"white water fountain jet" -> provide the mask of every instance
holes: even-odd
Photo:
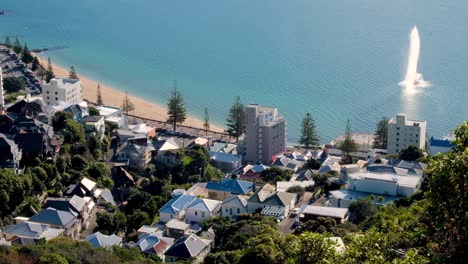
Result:
[[[420,51],[420,39],[418,30],[416,26],[414,26],[410,34],[410,44],[408,60],[407,69],[406,75],[404,81],[400,82],[400,86],[405,87],[408,93],[414,93],[417,91],[416,88],[422,88],[430,86],[430,82],[424,80],[422,74],[417,72],[418,63],[419,59]]]

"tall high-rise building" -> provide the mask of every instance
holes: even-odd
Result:
[[[387,149],[387,154],[396,154],[400,152],[404,148],[410,145],[414,145],[420,149],[424,149],[425,147],[427,122],[418,120],[408,120],[406,114],[398,114],[396,117],[391,119],[388,124]]]
[[[46,105],[56,105],[60,102],[63,102],[71,104],[78,104],[82,102],[82,89],[80,80],[68,79],[62,78],[52,78],[49,84],[44,84],[42,87],[43,100]]]
[[[286,129],[286,123],[282,116],[280,116],[277,109],[275,108],[260,106],[256,104],[251,104],[246,107],[246,121],[245,144],[245,159],[250,162],[267,164],[271,162],[273,156],[281,153],[285,151]]]
[[[5,104],[4,99],[3,81],[3,72],[1,66],[0,68],[0,109],[4,107]]]

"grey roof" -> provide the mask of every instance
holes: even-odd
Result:
[[[238,195],[233,195],[225,199],[222,203],[223,206],[229,204],[235,204],[239,206],[240,207],[246,207],[247,203],[247,201],[243,198]]]
[[[107,202],[115,206],[116,206],[116,203],[110,190],[106,189],[102,189],[100,194],[103,199]]]
[[[295,178],[293,177],[297,178],[294,180],[299,181],[308,181],[313,180],[313,174],[311,170],[302,170],[297,172],[291,177]]]
[[[122,238],[119,237],[114,234],[110,235],[105,235],[99,232],[97,232],[90,235],[85,239],[94,246],[96,247],[100,247],[109,248],[115,245],[120,245],[122,242]]]
[[[104,119],[104,117],[99,115],[92,115],[94,116],[89,115],[91,116],[86,116],[81,119],[81,122],[84,123],[91,122],[95,123],[100,121],[100,120]]]
[[[74,210],[76,212],[81,212],[83,208],[86,204],[86,200],[76,195],[75,195],[71,198],[66,197],[58,198],[50,197],[46,199],[45,206],[47,208],[53,208],[57,210],[66,211]]]
[[[188,259],[194,257],[196,257],[202,252],[209,246],[208,242],[193,234],[191,235],[182,237],[179,239],[166,251],[165,255],[184,259]]]
[[[221,203],[221,201],[220,201],[209,199],[196,198],[187,208],[188,209],[192,209],[196,210],[201,211],[213,212],[216,208],[218,208]]]
[[[22,237],[36,238],[40,238],[41,234],[48,228],[47,225],[38,223],[22,222],[20,223],[15,225],[11,225],[4,228],[2,232],[9,234]]]
[[[65,211],[62,211],[51,208],[47,208],[40,211],[29,219],[30,222],[40,223],[63,227],[67,228],[71,226],[77,220],[73,214],[69,212]]]

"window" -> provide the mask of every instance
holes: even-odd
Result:
[[[396,141],[399,141],[399,138],[397,138]]]
[[[58,97],[55,97],[55,100],[58,100]]]
[[[56,96],[58,93],[59,92],[55,92]]]
[[[232,215],[232,208],[230,208],[230,215]]]
[[[240,214],[240,208],[237,208],[237,214]]]
[[[400,144],[396,144],[397,148],[399,145]]]
[[[205,212],[202,212],[202,216],[204,219],[205,216]]]
[[[196,210],[195,213],[196,217],[198,214],[198,212]]]
[[[50,99],[48,95],[47,99]]]
[[[400,133],[397,133],[397,135],[400,135]]]
[[[49,94],[49,91],[47,91],[47,94]]]
[[[401,129],[399,128],[401,127],[397,127],[397,130]]]

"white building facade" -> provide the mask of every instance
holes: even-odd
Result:
[[[3,81],[3,72],[1,66],[0,69],[0,109],[4,107],[5,103],[4,102],[4,98]]]
[[[250,162],[267,164],[271,162],[273,156],[277,155],[285,151],[286,129],[286,123],[282,116],[279,115],[277,108],[265,107],[255,104],[251,104],[246,107],[245,153],[245,159]]]
[[[55,105],[61,102],[72,104],[78,104],[83,101],[82,98],[82,89],[80,80],[69,79],[61,78],[53,78],[48,84],[44,84],[42,87],[43,100],[46,105]]]
[[[387,154],[395,154],[399,153],[402,149],[410,145],[414,145],[420,149],[425,149],[426,133],[427,122],[418,120],[409,120],[405,114],[398,114],[396,117],[391,119],[388,124]]]

